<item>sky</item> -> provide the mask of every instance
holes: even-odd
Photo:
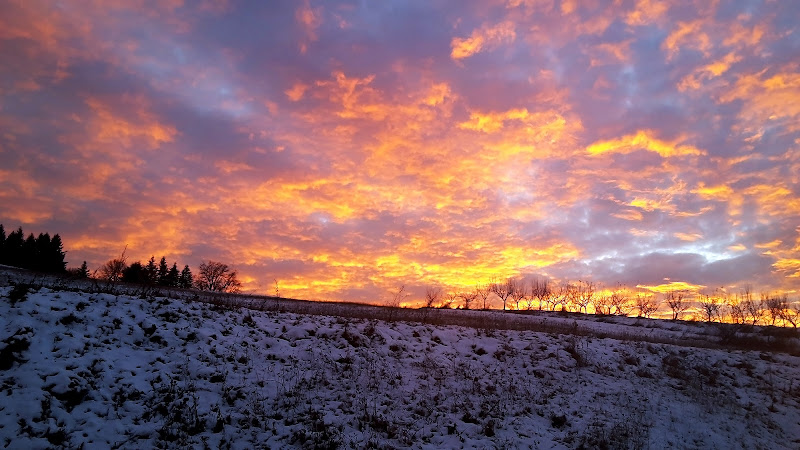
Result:
[[[0,2],[0,221],[6,228],[62,235],[70,267],[86,260],[92,269],[125,250],[129,262],[156,256],[197,268],[201,261],[222,261],[238,270],[246,292],[275,293],[309,299],[384,302],[403,285],[414,300],[429,286],[465,288],[507,277],[548,277],[555,281],[590,280],[603,285],[625,284],[655,291],[682,288],[700,292],[722,287],[734,291],[748,284],[762,290],[800,291],[800,4],[794,1],[559,1],[555,0],[251,1],[25,1]]]

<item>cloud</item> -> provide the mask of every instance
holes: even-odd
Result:
[[[598,155],[606,153],[630,153],[639,150],[645,150],[654,152],[665,158],[669,157],[693,155],[704,155],[704,151],[688,144],[680,144],[681,139],[670,141],[664,141],[653,136],[655,133],[651,130],[641,130],[634,134],[624,136],[618,139],[597,142],[590,145],[586,150],[590,155]]]
[[[749,282],[772,289],[797,290],[800,151],[796,44],[795,4],[710,3],[689,7],[673,2],[479,2],[359,3],[315,0],[295,3],[271,2],[245,7],[235,2],[206,2],[188,9],[181,2],[69,4],[57,9],[38,1],[12,3],[0,17],[0,43],[7,51],[0,65],[0,222],[9,228],[62,233],[71,265],[85,259],[94,268],[126,248],[131,261],[157,255],[195,267],[203,259],[223,260],[239,267],[247,291],[272,292],[276,278],[285,296],[379,301],[401,284],[416,296],[429,284],[469,287],[496,277],[541,275],[560,281],[579,279],[653,287],[739,286]]]
[[[454,37],[451,42],[451,52],[450,56],[454,60],[464,59],[481,52],[492,50],[502,45],[513,42],[516,38],[515,25],[511,22],[503,22],[495,25],[485,25],[480,28],[473,31],[469,37],[465,38]]]

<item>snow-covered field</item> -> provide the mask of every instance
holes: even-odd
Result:
[[[578,334],[428,324],[326,315],[224,308],[203,302],[47,289],[26,289],[0,286],[0,447],[11,448],[297,448],[648,448],[757,449],[800,448],[800,357],[778,352],[729,350],[660,343],[652,333],[664,333],[663,343],[674,338],[678,324],[654,321],[664,326],[638,327],[606,321],[581,321]],[[452,314],[512,316],[498,312],[448,311]],[[600,336],[629,336],[649,333],[649,342]],[[536,319],[545,322],[578,321],[553,316]]]

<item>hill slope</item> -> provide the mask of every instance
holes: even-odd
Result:
[[[800,439],[800,358],[779,353],[716,350],[575,335],[345,318],[333,316],[225,309],[198,302],[42,289],[30,291],[0,286],[0,446],[15,448],[79,447],[90,448],[204,447],[215,448],[347,447],[482,448],[798,448]]]

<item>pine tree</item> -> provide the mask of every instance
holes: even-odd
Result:
[[[36,237],[31,232],[24,242],[19,266],[26,269],[35,270],[38,262],[38,249]]]
[[[147,274],[148,282],[151,284],[156,284],[158,280],[158,269],[156,265],[154,256],[151,256],[150,260],[149,260],[145,269]]]
[[[188,289],[193,287],[193,276],[190,269],[188,265],[186,265],[181,272],[179,280],[179,287],[182,288]]]
[[[49,272],[48,265],[48,261],[50,254],[51,239],[49,233],[40,233],[35,242],[35,252],[27,257],[31,259],[29,269],[45,272]]]
[[[79,278],[86,279],[84,278],[89,278],[89,274],[87,262],[84,260],[77,274]]]
[[[173,287],[177,287],[179,283],[180,277],[180,273],[177,267],[177,263],[174,263],[172,267],[169,270],[166,276],[166,282],[163,284],[166,286]]]
[[[24,242],[24,233],[21,226],[16,231],[12,231],[8,236],[5,242],[4,249],[4,260],[0,262],[4,264],[17,267],[21,267]]]
[[[167,277],[169,270],[166,259],[163,255],[159,263],[157,277],[157,284],[163,286],[169,286]]]
[[[66,271],[67,262],[64,261],[65,255],[61,238],[59,234],[55,234],[50,242],[49,250],[47,260],[47,272],[61,273]],[[88,269],[87,271],[87,277],[88,275]]]
[[[6,234],[4,228],[2,224],[0,224],[0,264],[4,264],[3,263],[5,256],[5,248]]]
[[[122,275],[121,280],[128,283],[139,284],[149,284],[150,280],[147,268],[137,261],[131,264],[122,271]]]

